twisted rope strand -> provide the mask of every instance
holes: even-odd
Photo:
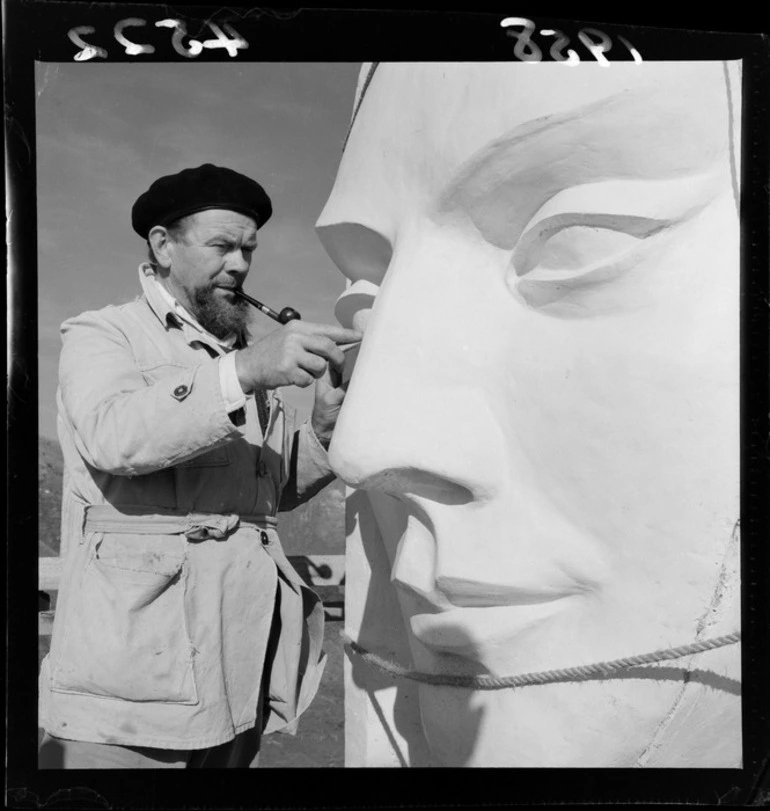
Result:
[[[549,670],[504,677],[485,675],[458,675],[432,674],[408,669],[367,650],[356,643],[343,630],[341,634],[346,647],[369,663],[394,676],[428,684],[484,690],[494,690],[563,681],[576,681],[609,674],[614,671],[645,664],[675,659],[737,643],[742,638],[739,632],[645,654],[570,668]]]

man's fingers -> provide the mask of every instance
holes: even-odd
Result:
[[[322,357],[331,363],[335,368],[340,368],[344,365],[345,359],[344,353],[340,350],[335,342],[328,337],[316,335],[309,335],[304,337],[304,345],[306,350]]]
[[[309,373],[315,378],[320,378],[326,370],[327,364],[323,357],[318,354],[307,352],[298,361],[299,367]]]
[[[361,341],[363,337],[362,333],[356,330],[339,327],[331,327],[329,328],[334,331],[331,334],[327,333],[327,337],[331,338],[337,345],[355,343]]]
[[[301,368],[297,367],[294,371],[291,378],[291,383],[296,386],[302,388],[310,386],[314,382],[315,376]]]
[[[363,334],[356,330],[345,328],[340,326],[317,324],[309,322],[297,321],[288,322],[292,329],[309,334],[327,337],[336,344],[346,344],[359,342],[363,338]]]

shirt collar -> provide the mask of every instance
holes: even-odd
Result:
[[[161,283],[158,279],[152,266],[148,263],[143,263],[138,267],[141,287],[149,305],[156,315],[168,329],[170,321],[176,326],[181,328],[188,342],[195,340],[202,340],[206,343],[220,348],[224,351],[228,351],[233,348],[238,338],[234,333],[223,339],[219,339],[203,328],[182,304],[177,301]]]

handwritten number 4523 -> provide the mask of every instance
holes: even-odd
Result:
[[[177,53],[188,58],[196,57],[205,49],[226,49],[230,57],[236,57],[239,50],[248,48],[248,43],[227,23],[222,23],[221,27],[212,21],[207,23],[216,38],[201,41],[190,39],[186,47],[183,41],[188,35],[185,23],[176,19],[164,19],[155,23],[155,27],[173,29],[172,46]],[[151,54],[155,52],[154,46],[149,44],[138,44],[128,39],[123,30],[131,27],[146,26],[146,21],[139,18],[129,18],[119,21],[114,28],[114,36],[117,42],[124,47],[126,54],[130,55]],[[81,36],[93,34],[96,30],[90,26],[78,26],[68,31],[68,37],[80,50],[74,57],[74,61],[87,61],[94,58],[107,58],[107,51],[103,47],[88,45]]]
[[[513,55],[522,62],[535,63],[542,60],[542,49],[531,39],[536,26],[530,19],[519,17],[509,17],[502,20],[500,25],[507,29],[506,34],[516,39]],[[603,32],[594,28],[583,28],[578,33],[578,38],[600,65],[607,67],[610,63],[604,55],[612,46],[612,40]],[[553,29],[542,29],[539,34],[556,38],[548,52],[552,60],[573,66],[581,61],[575,49],[567,48],[565,56],[564,50],[570,42],[569,38],[560,31]],[[629,41],[618,35],[617,39],[626,47],[636,63],[642,63],[642,57]],[[512,26],[521,26],[524,31],[516,31]]]

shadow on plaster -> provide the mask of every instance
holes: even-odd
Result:
[[[358,641],[363,646],[393,658],[408,666],[413,666],[408,638],[396,592],[390,580],[391,567],[367,495],[364,491],[356,491],[347,498],[346,519],[346,534],[349,538],[358,524],[362,547],[372,574],[362,615]],[[351,665],[352,683],[365,693],[401,767],[433,767],[443,765],[434,761],[421,723],[419,686],[417,682],[404,679],[396,679],[372,666],[357,656],[348,655]],[[464,715],[464,748],[472,754],[482,723],[483,709],[471,709],[469,705]],[[392,713],[393,728],[376,694],[395,686],[397,692]],[[382,631],[383,617],[387,617],[387,639]],[[473,693],[468,693],[469,704]]]

